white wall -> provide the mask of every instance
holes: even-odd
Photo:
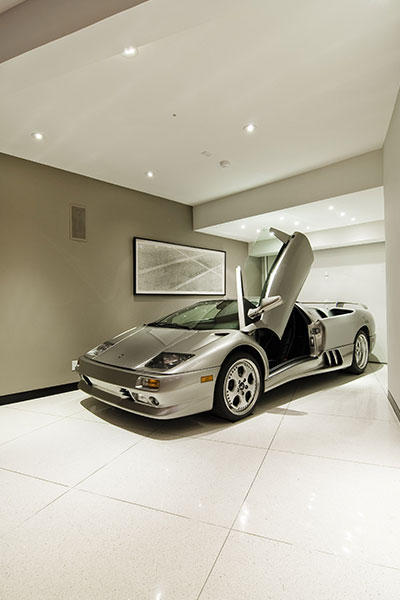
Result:
[[[388,301],[387,302],[388,328],[388,358],[389,362],[388,377],[388,383],[389,391],[400,408],[400,343],[400,323],[399,312],[400,290],[400,96],[399,94],[395,107],[384,145],[384,187],[385,209],[386,247],[386,268]]]
[[[375,243],[371,244],[314,251],[315,259],[310,273],[299,299],[303,301],[334,300],[354,301],[366,304],[376,320],[377,340],[372,359],[381,362],[387,362],[386,308],[385,253],[385,243]]]

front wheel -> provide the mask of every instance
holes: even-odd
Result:
[[[368,363],[369,353],[369,343],[368,338],[366,334],[363,330],[360,330],[355,337],[353,353],[353,358],[351,366],[346,370],[351,373],[360,374],[364,372]]]
[[[256,360],[249,354],[240,352],[234,354],[228,358],[222,366],[217,379],[214,396],[213,412],[219,416],[233,422],[245,417],[251,413],[261,393],[261,377],[260,368]]]

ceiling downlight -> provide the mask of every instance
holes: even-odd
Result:
[[[35,140],[40,141],[44,140],[45,136],[42,132],[38,132],[38,131],[36,132],[32,132],[31,135]]]
[[[138,51],[136,47],[131,46],[124,48],[124,49],[121,54],[125,57],[128,58],[130,58],[136,56],[138,53]]]
[[[242,128],[246,133],[250,133],[249,134],[254,132],[256,128],[256,125],[253,123],[248,123]]]

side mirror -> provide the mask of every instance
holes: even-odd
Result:
[[[261,315],[265,312],[269,311],[283,303],[281,296],[274,296],[268,297],[262,299],[257,307],[248,310],[248,317],[252,319],[256,318],[256,317]]]

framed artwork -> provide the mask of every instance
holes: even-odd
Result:
[[[221,296],[225,295],[225,283],[226,253],[223,251],[207,249],[134,237],[133,241],[134,259],[134,295],[200,295]]]

